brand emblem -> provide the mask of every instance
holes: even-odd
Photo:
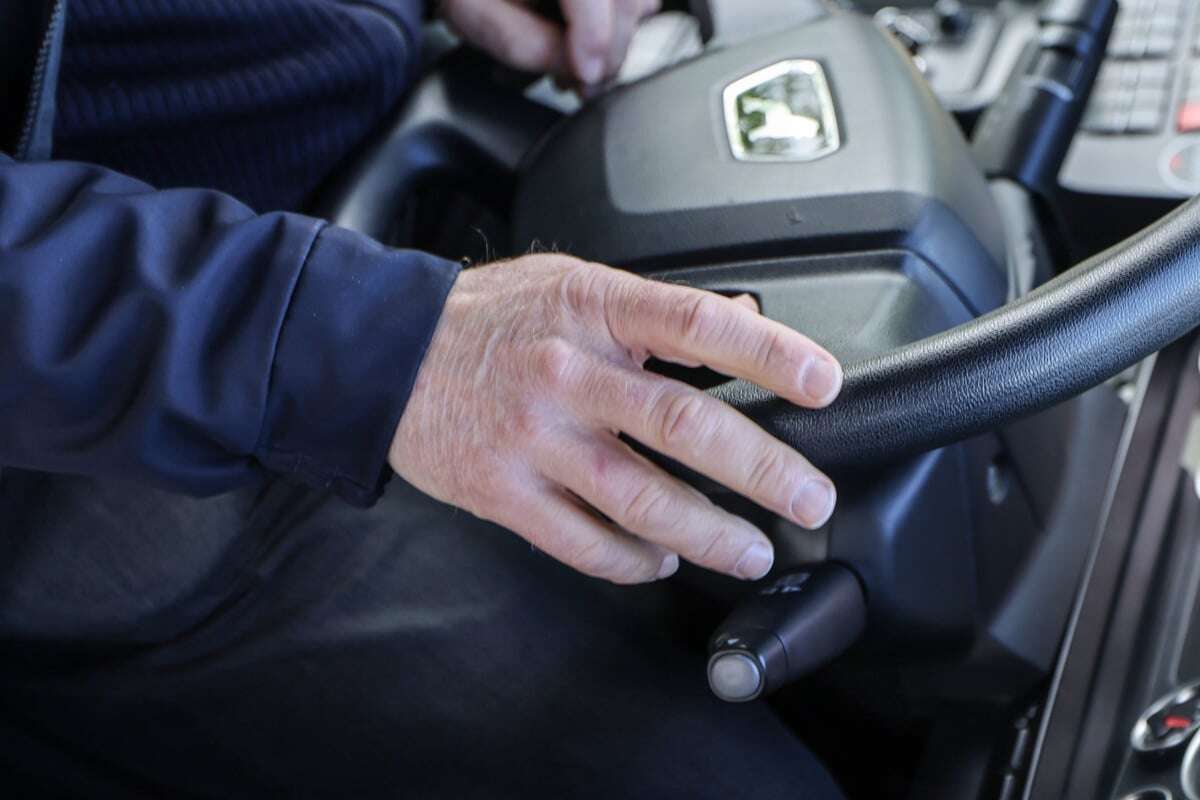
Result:
[[[782,61],[753,73],[731,84],[725,89],[723,98],[727,130],[733,154],[737,159],[747,161],[811,161],[837,151],[841,143],[836,113],[828,83],[821,65],[813,60],[796,59]]]

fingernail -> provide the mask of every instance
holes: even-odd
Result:
[[[595,56],[586,56],[582,61],[580,65],[580,79],[586,84],[594,84],[599,82],[603,75],[604,65],[602,58]]]
[[[661,580],[670,577],[678,571],[680,562],[678,556],[674,554],[670,554],[663,560],[656,579]]]
[[[772,567],[774,558],[773,549],[770,545],[760,542],[752,545],[745,551],[735,567],[735,572],[738,577],[747,580],[756,580],[766,575]]]
[[[800,378],[801,386],[804,393],[815,402],[822,404],[826,404],[834,399],[841,387],[841,371],[836,364],[824,358],[815,357],[808,360],[802,370]]]
[[[836,502],[836,492],[833,486],[823,479],[810,479],[801,488],[793,500],[791,508],[793,518],[801,524],[814,529],[823,526],[832,515]]]

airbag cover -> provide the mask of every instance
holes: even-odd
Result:
[[[835,13],[804,26],[713,52],[610,94],[561,124],[531,153],[523,168],[514,208],[514,246],[551,246],[588,258],[640,271],[812,253],[842,253],[882,247],[910,249],[937,268],[976,314],[1005,301],[1004,247],[999,213],[958,128],[938,103],[904,51],[869,21],[855,14]],[[725,90],[737,81],[784,61],[816,61],[827,80],[838,124],[839,146],[831,153],[808,161],[738,160],[731,146],[725,111]]]

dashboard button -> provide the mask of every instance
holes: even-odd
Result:
[[[1200,141],[1194,138],[1172,140],[1164,151],[1160,160],[1160,173],[1165,183],[1173,189],[1183,194],[1190,195],[1200,192]]]
[[[1100,107],[1090,109],[1086,112],[1081,123],[1081,129],[1092,133],[1109,134],[1116,134],[1124,132],[1128,123],[1129,115],[1128,109],[1122,109]]]
[[[1130,742],[1133,750],[1144,753],[1165,753],[1178,747],[1187,741],[1200,725],[1200,684],[1194,683],[1175,690],[1157,699],[1139,718],[1131,734]],[[1188,157],[1185,151],[1176,155],[1174,160]],[[1194,168],[1195,164],[1187,164],[1188,168]]]
[[[1158,35],[1166,36],[1173,40],[1176,36],[1179,28],[1178,21],[1173,14],[1164,15],[1156,14],[1150,19],[1149,30],[1149,35],[1152,37]]]
[[[1179,108],[1177,116],[1177,129],[1182,133],[1194,132],[1200,129],[1200,102],[1184,102]]]
[[[1174,33],[1151,33],[1145,40],[1144,55],[1151,58],[1162,57],[1171,53],[1174,48],[1176,38]]]
[[[1139,77],[1139,64],[1135,62],[1106,61],[1099,74],[1098,85],[1107,88],[1133,88],[1137,85]],[[1196,64],[1199,69],[1200,64]]]
[[[1114,27],[1108,43],[1107,52],[1110,57],[1120,59],[1137,59],[1142,57],[1145,52],[1148,34],[1147,29],[1130,25],[1119,25]]]
[[[1087,108],[1097,110],[1126,110],[1134,106],[1135,91],[1128,88],[1118,87],[1118,88],[1101,91],[1094,94]]]
[[[1135,108],[1130,112],[1126,128],[1127,133],[1145,134],[1159,131],[1162,126],[1162,112],[1156,108]]]
[[[1133,100],[1133,108],[1138,109],[1153,109],[1157,110],[1162,108],[1166,105],[1167,94],[1165,89],[1156,87],[1144,86],[1139,86],[1134,95]]]
[[[1139,89],[1147,87],[1166,89],[1170,80],[1170,64],[1166,61],[1145,61],[1138,65],[1137,85]]]
[[[1173,796],[1168,789],[1161,787],[1150,787],[1139,789],[1122,796],[1119,800],[1173,800]]]

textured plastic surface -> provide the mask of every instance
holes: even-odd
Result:
[[[367,147],[324,193],[325,199],[316,211],[336,224],[388,242],[400,210],[426,182],[456,180],[477,186],[480,191],[505,192],[511,187],[513,173],[532,144],[559,119],[559,114],[519,96],[517,89],[498,86],[498,70],[480,53],[462,47],[447,55],[400,107],[384,135]]]
[[[757,297],[762,313],[812,337],[844,361],[855,361],[878,355],[947,329],[975,317],[942,276],[927,262],[905,251],[883,250],[832,256],[813,256],[674,271],[660,275],[673,282],[698,285],[729,295],[747,292]]]
[[[943,272],[976,313],[1002,304],[1005,294],[1004,238],[995,204],[961,134],[915,70],[907,54],[865,18],[837,13],[807,25],[716,51],[608,95],[557,128],[526,160],[513,206],[515,248],[538,242],[587,258],[641,271],[720,262],[885,248],[909,249]],[[830,84],[843,142],[837,152],[805,163],[757,163],[736,161],[729,145],[721,96],[727,85],[787,58],[818,60]]]

